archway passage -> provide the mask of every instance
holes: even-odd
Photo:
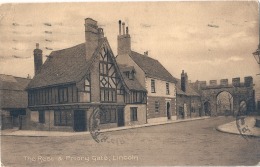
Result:
[[[208,101],[204,103],[204,108],[205,116],[211,116],[211,106],[209,102]]]
[[[245,101],[241,101],[239,105],[239,115],[245,115],[247,111],[247,105]]]
[[[233,106],[233,97],[229,92],[225,91],[222,92],[217,95],[217,115],[223,115],[227,116],[230,115],[234,115]]]

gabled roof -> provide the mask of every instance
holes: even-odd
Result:
[[[130,71],[134,70],[134,67],[133,66],[129,66],[123,65],[118,64],[121,74],[122,75],[125,82],[127,86],[130,90],[142,91],[146,92],[146,90],[139,82],[136,78],[130,79],[124,74],[123,73],[123,72],[127,71],[131,70]]]
[[[50,55],[42,66],[38,74],[34,76],[34,77],[30,83],[29,82],[28,88],[34,88],[47,86],[74,82],[78,80],[81,77],[79,72],[83,71],[87,66],[88,64],[86,60],[86,58],[85,43],[83,43],[73,47],[61,50],[51,52],[51,54]]]
[[[200,96],[200,95],[193,87],[189,82],[187,85],[186,90],[185,92],[181,90],[181,80],[179,79],[177,79],[176,90],[177,95],[181,95],[192,96]]]
[[[111,53],[112,51],[106,37],[99,40],[99,44],[96,49],[94,53],[90,57],[86,57],[86,48],[85,43],[80,44],[73,47],[57,51],[53,51],[45,62],[42,66],[38,74],[34,76],[34,77],[27,87],[27,89],[44,87],[56,85],[62,85],[71,83],[75,83],[79,81],[89,72],[89,68],[91,68],[93,63],[96,59],[95,59],[104,43],[110,51]],[[120,73],[119,67],[117,66],[116,61],[112,54],[112,61],[115,63],[115,67],[118,71]],[[125,83],[121,74],[118,75],[122,80],[123,85],[128,89]]]
[[[147,77],[155,78],[157,79],[164,80],[170,82],[176,83],[177,81],[164,67],[159,61],[152,58],[138,53],[133,51],[131,51],[131,55],[130,55],[133,60],[145,73]]]
[[[13,108],[11,109],[20,108],[26,108],[28,99],[27,93],[25,90],[25,89],[30,81],[31,79],[24,78],[18,77],[13,76],[9,75],[0,74],[0,97],[1,95],[0,104],[0,108],[8,109]]]

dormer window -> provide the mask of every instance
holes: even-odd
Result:
[[[128,79],[133,80],[134,78],[135,73],[132,69],[132,71],[125,71],[124,73]]]

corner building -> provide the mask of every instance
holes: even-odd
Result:
[[[38,43],[34,52],[35,76],[29,84],[27,88],[29,109],[31,110],[31,125],[32,129],[43,130],[72,131],[89,131],[88,125],[91,114],[98,108],[103,111],[99,118],[99,127],[100,129],[137,124],[143,124],[147,122],[146,112],[147,92],[144,85],[141,84],[135,75],[136,69],[122,65],[118,65],[114,55],[110,47],[107,39],[104,35],[103,29],[98,27],[97,23],[98,22],[88,17],[85,21],[85,42],[70,48],[54,51],[49,55],[46,61],[42,65],[42,53]]]

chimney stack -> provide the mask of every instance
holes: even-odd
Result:
[[[119,35],[121,35],[121,20],[119,20]]]
[[[34,49],[34,73],[35,75],[38,74],[43,63],[42,52],[41,48],[40,50],[39,47],[39,43],[36,43],[36,49]]]
[[[86,55],[86,60],[90,59],[98,46],[99,42],[99,38],[100,39],[104,37],[104,33],[102,28],[98,28],[97,21],[96,21],[91,18],[86,18],[85,21],[85,37]]]
[[[188,84],[188,77],[186,72],[185,74],[183,69],[182,71],[181,76],[181,90],[184,92],[186,92]]]
[[[127,26],[125,29],[125,24],[126,23],[122,22],[122,28],[123,34],[121,34],[121,20],[119,20],[119,27],[118,44],[118,56],[125,54],[130,54],[131,52],[131,38],[129,34],[129,30]]]
[[[123,29],[123,35],[125,35],[125,23],[123,21],[122,25]]]

